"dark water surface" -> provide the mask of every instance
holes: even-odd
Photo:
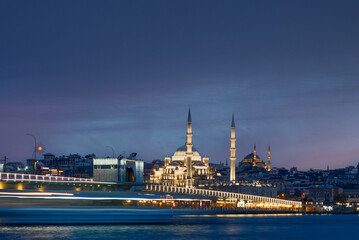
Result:
[[[180,223],[156,224],[140,224],[98,225],[72,225],[50,226],[0,226],[0,239],[106,239],[244,239],[248,240],[255,239],[335,239],[359,239],[359,215],[225,215],[221,216],[200,216],[182,217]]]

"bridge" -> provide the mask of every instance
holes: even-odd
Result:
[[[213,197],[221,198],[226,199],[231,199],[235,200],[239,202],[250,203],[263,203],[268,205],[266,206],[276,207],[299,208],[303,207],[301,201],[296,201],[286,200],[274,198],[255,195],[237,193],[213,190],[192,188],[177,187],[173,186],[159,185],[150,185],[148,184],[144,187],[147,191],[172,193],[193,195]]]
[[[107,186],[106,191],[111,190],[116,191],[117,188],[109,189],[109,185],[116,186],[124,185],[127,186],[144,186],[144,190],[148,191],[165,193],[183,195],[192,195],[206,197],[213,197],[220,201],[223,201],[229,203],[239,203],[245,207],[252,207],[263,206],[267,208],[301,208],[303,204],[299,201],[294,201],[262,196],[214,190],[207,189],[191,188],[179,187],[163,185],[139,183],[128,183],[110,182],[96,181],[91,178],[81,178],[57,176],[50,176],[29,174],[13,173],[0,173],[0,182],[19,183],[33,183],[62,184],[68,184],[70,183],[74,185],[88,184],[99,187],[100,186]],[[82,189],[85,190],[91,190],[89,189]],[[79,188],[80,192],[82,188]]]
[[[64,182],[80,183],[89,182],[94,182],[94,180],[90,178],[76,178],[72,177],[54,176],[37,175],[33,174],[10,173],[1,173],[0,171],[0,179],[1,181],[10,182],[18,182],[39,183],[44,182],[48,183],[52,183],[57,182],[55,183]]]

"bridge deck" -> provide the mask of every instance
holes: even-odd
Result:
[[[268,203],[284,205],[296,207],[302,207],[302,203],[300,201],[296,201],[286,200],[274,198],[255,195],[237,193],[213,190],[202,189],[192,188],[176,187],[172,186],[156,185],[146,185],[146,190],[152,191],[163,192],[175,193],[186,194],[217,197],[229,198],[246,201],[257,202],[264,202]]]
[[[1,181],[12,182],[94,182],[94,180],[90,178],[76,178],[72,177],[52,176],[30,174],[10,173],[0,173],[0,179]]]

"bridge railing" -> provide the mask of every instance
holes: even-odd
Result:
[[[53,176],[38,175],[32,174],[11,173],[8,173],[0,172],[0,181],[23,182],[93,182],[94,180],[90,178],[77,178],[73,177]]]
[[[255,195],[237,193],[221,191],[204,189],[190,188],[170,186],[160,185],[150,185],[146,184],[146,190],[152,191],[165,192],[182,194],[186,194],[206,196],[216,197],[231,198],[250,201],[257,202],[264,202],[276,204],[296,206],[297,207],[301,207],[302,203],[298,201],[285,200],[281,199],[274,198]]]

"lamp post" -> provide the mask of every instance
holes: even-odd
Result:
[[[27,133],[26,135],[33,137],[34,141],[34,157],[32,163],[33,170],[33,174],[35,173],[34,164],[36,160],[37,144],[36,137],[34,135]]]
[[[111,149],[112,151],[113,159],[115,154],[113,147],[109,146],[106,146],[106,147]]]

